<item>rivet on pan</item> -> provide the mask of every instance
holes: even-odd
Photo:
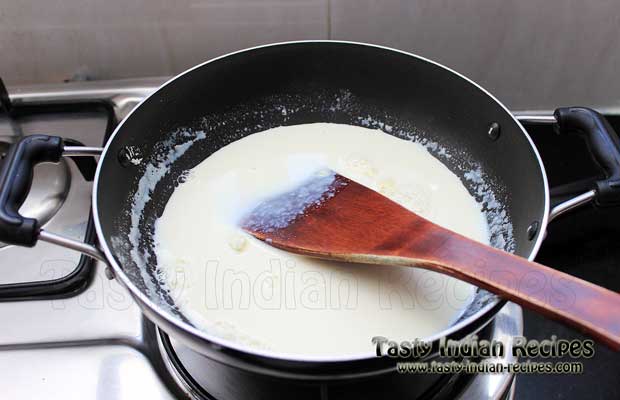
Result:
[[[527,234],[528,240],[530,240],[534,239],[534,238],[538,232],[539,228],[539,222],[537,221],[533,221],[529,226],[527,230]]]
[[[114,273],[110,267],[106,267],[104,270],[106,276],[108,280],[113,280],[115,277]]]
[[[497,140],[498,139],[500,135],[501,129],[500,125],[496,122],[494,122],[490,124],[488,129],[487,132],[488,137],[493,141]]]
[[[140,150],[133,146],[125,146],[119,150],[118,155],[118,161],[123,167],[127,167],[131,165],[139,165],[142,161],[143,158]]]

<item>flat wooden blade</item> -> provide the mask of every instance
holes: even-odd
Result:
[[[244,230],[273,246],[306,255],[346,258],[346,254],[375,254],[398,255],[399,249],[406,245],[410,256],[412,237],[417,237],[418,244],[428,243],[429,237],[415,234],[434,225],[429,221],[408,210],[384,196],[335,172],[331,171],[323,176],[316,177],[293,190],[268,200],[256,207],[242,221],[241,225]]]
[[[620,349],[620,296],[616,293],[569,275],[477,242],[441,227],[408,210],[378,193],[338,174],[331,172],[307,182],[299,188],[266,201],[254,209],[241,223],[244,230],[273,246],[296,253],[327,259],[378,264],[416,266],[444,273],[489,290],[531,309],[579,328],[615,349]]]

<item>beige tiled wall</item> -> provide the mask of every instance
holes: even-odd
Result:
[[[332,36],[337,39],[370,41],[412,51],[448,65],[480,83],[509,105],[516,108],[541,107],[576,104],[607,105],[620,105],[620,0],[437,0],[419,1],[397,0],[332,0]]]
[[[76,73],[98,79],[140,76],[169,75],[183,70],[197,63],[233,50],[271,42],[315,38],[327,38],[327,0],[42,0],[0,0],[0,75],[10,83],[60,81],[71,77]]]
[[[482,84],[513,108],[554,107],[558,105],[581,104],[610,106],[620,105],[620,0],[545,0],[177,0],[173,1],[155,0],[0,0],[0,76],[10,83],[56,82],[79,75],[97,79],[173,74],[201,61],[226,52],[262,43],[299,39],[324,38],[373,42],[411,51],[447,64]]]

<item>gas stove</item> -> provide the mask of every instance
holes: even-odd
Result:
[[[218,398],[218,393],[211,390],[210,380],[226,378],[196,370],[203,367],[202,357],[166,335],[144,317],[125,289],[107,274],[105,265],[66,249],[40,241],[32,250],[0,244],[0,319],[4,322],[0,334],[0,387],[5,398],[80,398],[131,399],[139,397],[154,399],[185,398]],[[55,85],[12,87],[5,91],[0,84],[0,104],[4,110],[0,117],[0,152],[6,151],[8,145],[25,135],[40,133],[62,136],[84,146],[100,146],[129,111],[163,82],[162,78],[117,81],[75,82]],[[50,230],[79,240],[94,241],[95,237],[90,220],[90,197],[95,161],[82,158],[79,163],[44,164],[36,167],[32,193],[22,208],[23,214],[39,216]],[[515,377],[507,374],[470,376],[453,379],[448,388],[434,388],[423,398],[505,399],[514,397]],[[491,337],[509,344],[513,337],[524,333],[523,316],[521,307],[508,303],[487,329]],[[547,143],[551,128],[544,124],[546,112],[520,117],[531,131],[537,143]],[[573,183],[556,192],[558,198],[580,191],[581,187]],[[549,258],[546,262],[553,266],[553,257],[543,246],[542,253]],[[322,392],[316,398],[330,398],[329,392]],[[501,362],[515,361],[508,354]],[[587,184],[588,175],[579,182]],[[597,173],[593,166],[589,177]]]

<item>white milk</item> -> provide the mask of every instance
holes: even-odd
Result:
[[[377,130],[347,125],[318,123],[275,128],[248,136],[217,151],[190,172],[186,181],[175,190],[156,226],[156,250],[159,266],[181,311],[197,326],[212,334],[258,349],[266,349],[277,353],[319,356],[355,355],[373,352],[371,338],[378,335],[397,340],[410,340],[427,337],[448,327],[471,299],[474,288],[470,285],[439,274],[419,269],[327,262],[295,255],[273,248],[247,235],[237,225],[240,218],[262,200],[291,189],[318,171],[330,169],[384,194],[405,207],[436,223],[488,245],[489,235],[485,217],[479,205],[453,173],[419,144],[394,137]]]

